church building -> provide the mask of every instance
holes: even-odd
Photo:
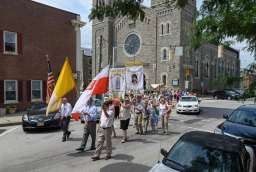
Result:
[[[150,84],[165,84],[168,88],[198,90],[205,91],[211,90],[214,86],[209,82],[223,75],[227,76],[239,76],[240,67],[239,52],[231,48],[224,48],[222,57],[218,57],[218,46],[208,44],[202,45],[196,52],[190,51],[189,40],[192,24],[195,19],[196,7],[196,0],[189,0],[187,5],[183,8],[177,8],[173,5],[166,5],[166,0],[151,0],[151,7],[145,7],[145,17],[143,21],[137,20],[135,22],[127,17],[117,17],[115,18],[107,17],[102,21],[94,20],[92,27],[92,47],[93,51],[92,60],[93,77],[105,66],[110,63],[113,67],[140,65],[144,66],[146,88],[150,88]],[[102,4],[107,4],[112,3],[112,0],[93,0],[93,5]]]

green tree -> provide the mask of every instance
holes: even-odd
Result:
[[[92,19],[97,19],[101,20],[105,18],[103,17],[114,17],[127,16],[131,19],[133,20],[137,20],[138,18],[141,20],[143,20],[145,16],[144,7],[142,4],[143,2],[143,0],[116,0],[111,4],[96,4],[95,8],[94,6],[89,17],[92,21]],[[184,7],[188,1],[189,0],[166,0],[165,6],[166,5],[174,5],[177,7]]]
[[[239,42],[244,41],[248,43],[247,49],[251,52],[255,52],[256,46],[256,1],[254,0],[205,0],[202,5],[198,14],[198,20],[195,21],[193,29],[192,40],[192,46],[195,48],[199,47],[202,43],[209,42],[215,44],[221,44],[228,45],[233,42],[225,41],[230,38]]]

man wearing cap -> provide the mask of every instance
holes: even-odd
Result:
[[[97,109],[95,105],[93,105],[93,99],[89,99],[89,100],[86,107],[82,110],[82,116],[84,123],[84,130],[82,142],[80,147],[75,150],[80,151],[84,151],[84,150],[86,146],[89,135],[90,135],[92,139],[91,146],[90,150],[94,150],[95,149],[96,131],[96,127],[97,113]]]

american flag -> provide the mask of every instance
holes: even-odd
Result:
[[[47,57],[48,71],[47,86],[47,100],[49,100],[52,94],[54,87],[55,80],[54,77],[51,67],[50,60],[48,57],[49,56],[45,56]]]

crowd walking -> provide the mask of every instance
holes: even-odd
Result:
[[[90,98],[86,105],[83,109],[80,116],[83,127],[83,134],[81,144],[76,150],[78,151],[95,150],[92,160],[95,161],[100,160],[100,158],[103,148],[106,148],[106,153],[105,160],[111,159],[112,155],[112,137],[116,138],[117,135],[115,130],[118,121],[120,121],[121,138],[120,142],[123,143],[129,142],[128,135],[128,130],[130,125],[134,126],[138,135],[157,134],[164,134],[168,135],[169,130],[168,122],[171,117],[172,110],[175,106],[175,104],[184,93],[183,92],[170,90],[163,92],[160,94],[132,94],[132,93],[124,95],[124,98],[116,97],[113,99],[108,99],[103,102],[100,115],[98,113],[93,98]],[[71,116],[72,107],[68,102],[66,98],[63,98],[63,102],[60,109],[61,115],[62,117],[61,124],[63,132],[63,141],[66,141],[69,137],[71,133],[68,129]],[[87,150],[86,147],[89,136],[91,137],[91,147]],[[99,125],[96,124],[99,117]],[[132,119],[134,123],[130,123]],[[97,143],[95,142],[97,137]],[[107,145],[104,147],[104,143]]]

